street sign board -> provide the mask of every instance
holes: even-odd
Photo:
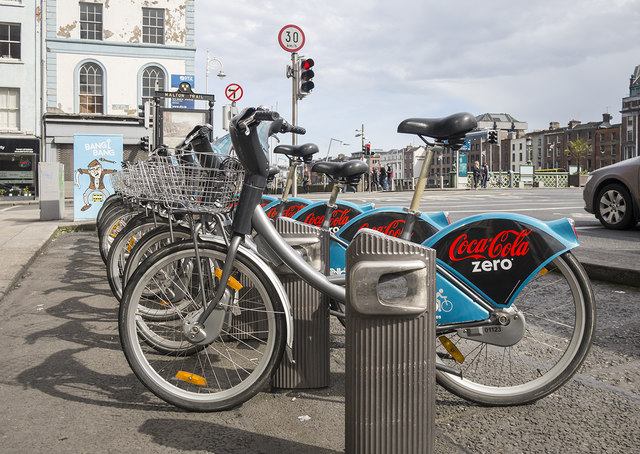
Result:
[[[243,90],[241,86],[235,83],[232,83],[227,86],[225,90],[225,95],[229,100],[233,102],[237,101],[241,99],[243,95]]]
[[[181,83],[186,82],[190,84],[191,88],[193,88],[195,83],[195,76],[191,75],[183,75],[171,74],[171,88],[179,88]],[[187,99],[180,99],[173,98],[171,101],[171,108],[177,108],[194,109],[194,101]]]
[[[291,24],[287,25],[281,29],[278,36],[278,40],[280,45],[285,51],[292,52],[296,52],[300,50],[304,45],[305,41],[305,37],[303,32],[300,27]]]
[[[465,139],[465,141],[463,145],[461,146],[459,150],[462,151],[470,151],[470,139]]]

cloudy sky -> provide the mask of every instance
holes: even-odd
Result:
[[[222,60],[227,77],[222,81],[215,76],[220,69],[212,64],[208,90],[217,96],[215,132],[220,132],[220,106],[227,103],[223,89],[230,83],[239,83],[245,91],[238,108],[263,105],[276,109],[286,118],[291,119],[291,79],[285,78],[285,69],[292,57],[278,45],[278,33],[283,26],[294,23],[303,30],[307,41],[299,54],[315,59],[315,90],[299,103],[299,124],[309,131],[298,142],[316,142],[324,155],[332,137],[351,145],[343,146],[333,140],[330,154],[357,152],[361,144],[354,131],[363,127],[373,149],[391,149],[421,142],[413,136],[396,134],[397,124],[405,118],[446,116],[457,111],[507,113],[528,124],[530,130],[547,128],[550,120],[565,125],[571,120],[596,121],[607,111],[620,123],[621,98],[628,95],[629,76],[640,62],[640,0],[539,0],[528,2],[505,0],[482,2],[470,0],[445,1],[317,0],[196,0],[196,91],[204,88],[206,52]]]

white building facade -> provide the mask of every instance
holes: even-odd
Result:
[[[97,0],[46,0],[46,111],[45,115],[46,141],[44,161],[61,162],[65,165],[65,181],[71,182],[73,170],[73,134],[122,134],[124,143],[124,160],[133,159],[140,150],[137,145],[141,137],[149,134],[140,120],[138,106],[151,99],[155,90],[170,91],[175,84],[176,77],[195,74],[195,39],[194,0],[133,0],[121,1]]]
[[[31,195],[35,192],[37,166],[41,149],[42,79],[42,18],[41,1],[27,0],[2,0],[0,5],[0,197]]]

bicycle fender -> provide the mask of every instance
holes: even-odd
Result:
[[[269,265],[268,265],[252,250],[241,244],[238,249],[238,254],[242,254],[256,266],[265,273],[276,291],[283,304],[287,331],[286,335],[287,353],[291,359],[292,356],[293,338],[293,318],[291,306],[286,292],[281,282]],[[226,249],[227,246],[223,238],[213,235],[200,235],[201,239],[208,243],[216,243]]]
[[[404,228],[405,220],[407,213],[402,207],[385,207],[364,212],[352,220],[337,232],[336,236],[349,243],[360,228],[369,228],[390,236],[400,237]],[[444,212],[439,212],[435,213],[421,213],[416,221],[411,238],[412,242],[421,243],[441,229],[449,225],[449,222]]]
[[[263,208],[272,203],[278,200],[280,200],[275,197],[266,195],[263,194],[260,204]]]
[[[365,212],[350,221],[336,233],[337,240],[332,238],[330,244],[330,262],[331,274],[344,274],[346,265],[345,258],[346,246],[361,228],[371,228],[387,235],[399,237],[404,227],[406,211],[399,207],[385,207]],[[412,241],[420,243],[444,227],[450,224],[444,212],[428,214],[421,213],[414,225],[414,230],[412,236]]]
[[[340,201],[336,203],[337,206],[334,210],[331,219],[331,223],[329,229],[331,233],[335,233],[350,221],[362,213],[361,207],[353,203],[346,201]],[[321,228],[325,218],[326,206],[325,202],[315,202],[298,211],[293,217],[293,219]]]
[[[302,198],[292,197],[285,202],[285,206],[281,215],[287,217],[292,217],[299,211],[305,207],[311,204],[311,201]],[[265,206],[264,210],[267,214],[267,216],[271,219],[275,218],[277,214],[277,208],[281,201],[279,199]]]
[[[545,222],[526,216],[510,213],[487,213],[466,218],[441,230],[422,244],[434,248],[439,265],[467,284],[489,301],[498,306],[509,306],[527,282],[544,269],[545,265],[559,255],[579,245],[572,223],[569,219]]]

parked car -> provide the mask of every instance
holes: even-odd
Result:
[[[640,219],[640,156],[619,162],[596,170],[590,173],[583,190],[583,196],[586,211],[595,215],[602,225],[611,229],[625,229],[633,227]]]

